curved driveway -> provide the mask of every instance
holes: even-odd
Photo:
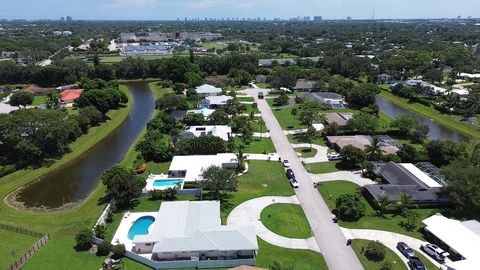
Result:
[[[227,225],[247,225],[254,224],[256,233],[260,238],[269,243],[281,247],[293,249],[309,249],[316,252],[320,252],[319,248],[314,238],[302,239],[289,238],[281,236],[271,231],[263,225],[260,219],[262,210],[268,206],[273,204],[280,203],[299,204],[299,203],[295,195],[290,197],[274,196],[268,196],[256,198],[245,202],[236,207],[229,215],[227,219]]]
[[[265,99],[257,99],[258,91],[265,91],[267,90],[255,88],[243,90],[254,98],[257,103],[263,119],[270,133],[270,136],[279,156],[290,161],[291,167],[295,174],[300,186],[295,192],[308,220],[313,232],[316,241],[330,270],[354,270],[363,269],[362,265],[351,247],[346,245],[346,239],[338,225],[332,222],[331,214],[325,202],[321,197],[319,193],[313,186],[313,182],[310,176],[302,165],[301,161],[295,152]]]

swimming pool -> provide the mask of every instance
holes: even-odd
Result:
[[[128,239],[133,240],[135,236],[136,235],[144,235],[148,234],[148,230],[150,226],[154,223],[155,219],[153,216],[145,216],[138,218],[132,225],[129,230],[128,235]]]
[[[161,180],[163,179],[158,179],[153,182],[153,187],[174,187],[177,185],[182,185],[183,181],[183,179],[167,179]]]

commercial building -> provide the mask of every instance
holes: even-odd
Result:
[[[394,202],[400,200],[400,194],[404,193],[411,197],[412,203],[422,205],[447,205],[450,201],[443,188],[446,184],[438,168],[428,162],[416,163],[418,164],[389,162],[387,163],[372,163],[374,166],[374,173],[382,179],[382,184],[367,185],[363,187],[364,194],[369,198],[374,200],[383,195],[387,196],[390,202]]]
[[[425,225],[424,231],[426,232],[428,238],[432,238],[435,243],[447,250],[448,250],[451,255],[450,257],[455,260],[452,262],[447,262],[442,268],[450,270],[474,270],[479,269],[480,263],[480,249],[477,247],[480,242],[480,223],[476,220],[460,221],[447,218],[440,214],[436,214],[422,221]]]
[[[158,212],[126,213],[112,241],[117,241],[126,245],[128,257],[135,259],[155,269],[196,268],[216,268],[233,267],[243,265],[255,265],[258,246],[255,230],[253,225],[240,226],[222,225],[220,215],[220,201],[177,201],[173,202],[162,202]],[[143,226],[140,231],[137,227]]]

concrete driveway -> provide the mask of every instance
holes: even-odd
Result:
[[[328,147],[318,145],[314,144],[292,144],[293,149],[294,148],[310,148],[310,147],[316,150],[317,152],[314,157],[306,158],[301,157],[301,160],[308,164],[310,163],[327,162],[328,162],[327,154],[328,150]]]
[[[278,154],[283,159],[288,159],[299,183],[300,187],[295,190],[298,200],[304,211],[312,229],[316,241],[330,270],[351,270],[364,269],[351,247],[346,245],[346,239],[338,225],[332,222],[331,215],[329,209],[317,190],[313,188],[313,182],[310,176],[302,165],[301,161],[295,152],[265,99],[258,99],[257,96],[259,91],[267,92],[263,89],[252,88],[243,91],[253,97],[257,103],[263,119],[270,133],[270,135]]]
[[[283,237],[271,231],[264,226],[260,219],[260,216],[263,209],[272,204],[280,203],[299,204],[299,203],[295,195],[290,197],[276,196],[269,196],[256,198],[245,202],[236,207],[229,215],[227,219],[227,225],[248,225],[253,224],[255,227],[256,234],[265,241],[276,246],[293,249],[308,249],[316,252],[320,252],[319,248],[316,241],[313,237],[306,239],[299,239]]]
[[[370,184],[376,184],[375,182],[370,179],[362,177],[361,172],[359,171],[337,171],[339,172],[335,172],[323,174],[310,174],[310,176],[314,182],[324,182],[342,180],[354,183],[358,185],[359,186],[364,186]]]

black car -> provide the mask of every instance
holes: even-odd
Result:
[[[397,245],[397,249],[408,259],[415,258],[416,256],[416,255],[413,249],[410,248],[406,243],[402,242],[398,242]]]
[[[287,169],[286,171],[286,175],[288,179],[296,178],[295,177],[295,176],[292,170],[293,169]]]
[[[426,270],[426,268],[424,264],[417,258],[413,258],[409,260],[408,264],[410,268],[410,269],[415,270]]]

